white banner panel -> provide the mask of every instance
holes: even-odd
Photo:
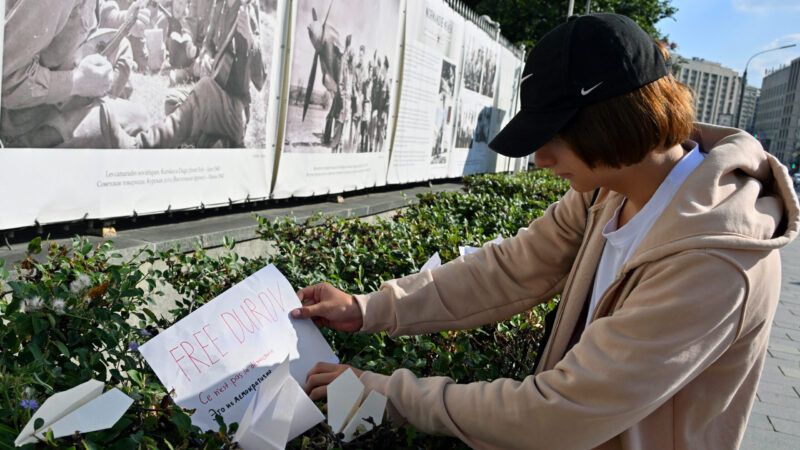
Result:
[[[455,99],[462,49],[464,18],[454,11],[441,0],[408,0],[403,71],[396,133],[387,178],[388,183],[414,182],[446,177],[455,119]]]
[[[289,103],[286,110],[284,138],[273,195],[277,198],[314,195],[351,190],[385,184],[394,108],[398,82],[402,14],[405,2],[400,0],[299,0],[294,3],[289,82]]]
[[[497,154],[489,149],[488,144],[491,130],[492,112],[498,79],[499,52],[500,46],[495,40],[471,22],[466,22],[464,34],[461,86],[457,99],[457,113],[455,133],[449,168],[449,176],[458,177],[474,173],[494,172]]]
[[[272,86],[279,86],[281,45],[285,42],[286,0],[172,2],[166,7],[139,1],[100,2],[86,1],[39,0],[9,2],[4,25],[3,82],[0,117],[0,164],[7,174],[0,181],[0,191],[15,194],[0,196],[0,229],[88,218],[104,218],[165,211],[268,197],[274,162],[279,95]],[[86,65],[109,66],[109,76],[87,76]],[[29,184],[32,173],[48,181],[27,189],[19,189],[20,182]],[[142,4],[143,15],[127,13]],[[122,149],[170,148],[174,150],[118,150]],[[248,20],[237,23],[242,13]]]
[[[500,65],[499,72],[500,80],[498,86],[495,107],[493,108],[490,142],[518,111],[519,103],[519,81],[523,65],[521,60],[507,48],[500,46]],[[498,154],[494,172],[508,172],[517,170],[517,167],[523,165],[527,158],[509,158]]]
[[[2,149],[0,153],[0,165],[3,169],[3,176],[0,180],[3,193],[0,198],[0,230],[69,220],[103,218],[146,214],[199,206],[225,205],[237,199],[266,197],[268,182],[265,169],[264,152],[238,149],[217,150],[211,149],[138,151],[132,150],[39,149]]]

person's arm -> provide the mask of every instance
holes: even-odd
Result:
[[[73,70],[51,70],[40,65],[38,55],[48,47],[65,26],[74,7],[75,0],[38,0],[34,2],[20,2],[10,11],[6,19],[3,58],[3,83],[2,102],[4,108],[18,109],[45,104],[53,104],[61,102],[70,97],[73,86]]]
[[[393,335],[418,334],[443,330],[466,329],[505,319],[551,298],[562,290],[581,244],[586,225],[587,209],[593,193],[583,194],[570,190],[541,217],[533,221],[528,228],[522,229],[515,237],[505,240],[499,245],[486,246],[476,253],[450,262],[433,271],[427,271],[384,283],[378,292],[355,296],[363,313],[363,332],[387,331]]]
[[[641,281],[624,301],[624,305],[611,316],[597,319],[586,328],[578,344],[552,369],[519,381],[507,379],[460,385],[445,377],[417,378],[408,370],[398,370],[388,377],[364,371],[360,379],[367,387],[388,395],[391,416],[404,418],[422,432],[456,436],[474,448],[519,448],[522,443],[539,448],[577,449],[593,448],[614,437],[649,415],[708,367],[727,350],[737,335],[748,287],[745,274],[726,260],[700,251],[692,251],[652,268],[641,277]]]

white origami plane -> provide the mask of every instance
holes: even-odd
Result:
[[[465,256],[476,252],[482,248],[482,247],[463,246],[459,246],[459,250],[460,256]],[[484,244],[484,246],[488,244],[492,244],[496,245],[501,243],[505,239],[501,236],[499,236],[494,239]]]
[[[442,264],[441,258],[438,252],[437,252],[429,258],[429,260],[421,267],[420,272],[427,270],[432,270],[441,266]]]
[[[276,368],[258,388],[243,417],[234,439],[245,450],[284,449],[288,442],[324,420],[323,415],[291,375],[289,356]]]
[[[85,433],[102,430],[112,427],[132,404],[134,400],[115,388],[103,394],[104,383],[93,379],[71,389],[54,394],[46,400],[27,423],[15,441],[16,447],[37,442],[37,438],[43,438],[46,432],[51,428],[55,438],[71,435],[76,432]],[[44,422],[40,428],[34,430],[34,424],[40,417]]]
[[[344,433],[343,442],[351,442],[358,435],[362,435],[373,428],[373,424],[365,420],[371,418],[375,426],[382,424],[387,401],[385,396],[373,390],[364,398],[365,386],[360,381],[352,370],[348,369],[337,377],[327,388],[328,406],[328,423],[334,433]]]

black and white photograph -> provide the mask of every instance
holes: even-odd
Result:
[[[475,39],[468,35],[465,40],[465,48],[463,64],[464,68],[463,79],[464,87],[472,92],[480,93],[481,87],[481,76],[484,65],[485,53],[485,49],[478,44]]]
[[[458,120],[456,125],[455,140],[455,148],[470,148],[472,144],[473,136],[478,111],[473,108],[466,107],[464,100],[458,100]]]
[[[289,106],[287,112],[284,153],[369,153],[387,151],[391,102],[397,65],[400,0],[375,1],[369,0],[300,0],[297,4],[296,20],[291,67]]]
[[[0,121],[0,137],[3,147],[117,149],[174,148],[235,148],[264,149],[267,145],[267,112],[269,108],[273,49],[275,40],[277,0],[7,0]]]
[[[465,39],[464,56],[464,87],[469,90],[488,97],[494,97],[494,89],[497,70],[497,52],[491,45],[494,43],[485,39],[480,39],[468,32]]]
[[[456,131],[455,148],[466,149],[473,149],[479,144],[488,144],[492,120],[492,107],[483,105],[478,102],[472,102],[459,100],[459,114]]]
[[[454,116],[454,98],[456,74],[456,65],[446,60],[442,60],[442,66],[440,84],[438,95],[438,101],[434,118],[434,143],[432,151],[431,160],[431,164],[445,164],[447,161],[447,153],[450,146],[450,138]]]
[[[495,83],[497,71],[497,54],[495,50],[487,47],[485,50],[485,56],[483,63],[481,82],[481,94],[487,97],[494,97],[495,89]]]

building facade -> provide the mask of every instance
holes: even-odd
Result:
[[[734,126],[737,105],[741,80],[737,72],[718,63],[694,57],[690,59],[680,58],[675,75],[677,79],[691,88],[694,94],[694,104],[697,121],[725,126]]]
[[[800,91],[797,80],[800,76],[800,58],[796,58],[788,65],[773,71],[764,77],[757,110],[755,117],[754,130],[765,149],[789,166],[796,152],[800,151]]]
[[[760,95],[760,89],[747,85],[745,88],[744,96],[742,100],[741,117],[738,123],[737,128],[743,129],[751,133],[754,131],[754,122],[758,99]]]

